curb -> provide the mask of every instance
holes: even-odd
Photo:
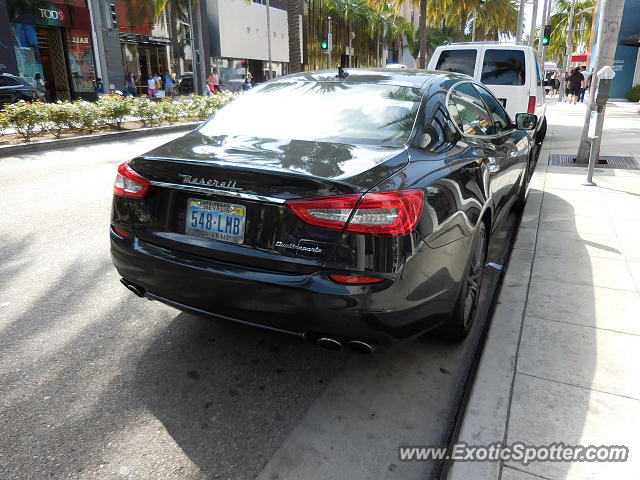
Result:
[[[148,135],[177,132],[185,130],[193,130],[203,122],[190,122],[181,124],[156,127],[141,128],[137,129],[71,137],[59,139],[55,139],[4,146],[0,146],[0,158],[10,155],[25,153],[33,153],[55,148],[62,148],[80,145],[84,145],[108,141],[135,138],[142,137]]]

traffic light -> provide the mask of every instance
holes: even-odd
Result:
[[[550,43],[551,31],[552,26],[548,24],[544,26],[542,40],[542,45],[547,47]]]
[[[321,43],[321,50],[326,51],[327,51],[329,47],[328,36],[327,34],[324,34]]]
[[[110,7],[111,24],[112,24],[111,28],[117,28],[118,24],[117,19],[117,12],[115,3],[111,3],[109,7]]]

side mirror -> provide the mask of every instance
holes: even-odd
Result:
[[[532,130],[536,128],[537,122],[537,116],[533,114],[525,113],[516,113],[516,128],[520,130]]]

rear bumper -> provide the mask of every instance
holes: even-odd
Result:
[[[417,278],[407,272],[399,279],[368,286],[347,286],[334,283],[322,271],[306,275],[267,272],[247,267],[226,264],[180,252],[176,252],[144,242],[135,237],[123,238],[111,232],[111,252],[114,265],[124,279],[144,288],[146,298],[160,301],[180,309],[297,334],[322,334],[349,338],[373,340],[383,344],[394,343],[412,338],[438,325],[447,319],[452,310],[458,287],[456,281],[444,287],[441,280],[436,278],[437,292],[429,295],[428,301],[413,298],[416,290],[412,285],[419,285],[420,291],[425,291],[425,277]]]

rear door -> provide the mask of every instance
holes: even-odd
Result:
[[[512,118],[515,118],[516,113],[527,112],[530,94],[535,96],[535,84],[531,91],[530,78],[527,66],[525,47],[498,47],[487,46],[482,49],[479,65],[479,74],[476,78],[487,87],[502,104]]]

